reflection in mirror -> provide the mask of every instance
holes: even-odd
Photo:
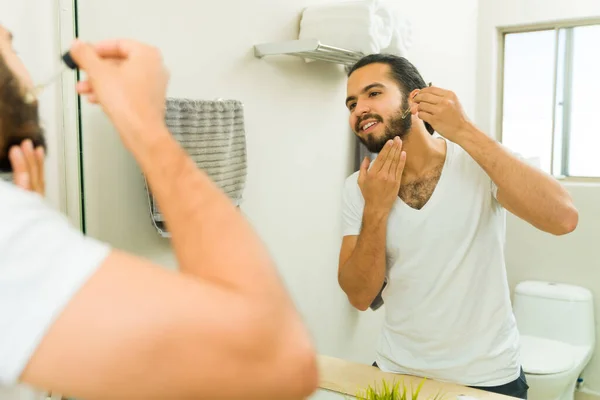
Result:
[[[570,277],[567,272],[550,274],[532,251],[551,244],[566,255],[578,250],[569,247],[570,237],[582,237],[578,229],[581,213],[577,204],[599,196],[597,185],[585,192],[570,187],[565,178],[600,179],[600,158],[593,153],[600,143],[592,122],[600,104],[595,94],[600,88],[600,59],[593,50],[600,37],[600,22],[580,24],[500,29],[499,88],[496,94],[499,104],[497,140],[472,117],[457,89],[438,84],[426,88],[420,68],[405,59],[392,56],[366,56],[349,70],[346,97],[350,127],[365,151],[375,155],[358,160],[360,168],[346,179],[343,194],[343,240],[340,251],[339,284],[354,309],[378,311],[383,319],[378,344],[371,361],[373,366],[384,372],[428,377],[436,381],[449,382],[519,398],[572,399],[577,391],[586,390],[584,372],[598,367],[591,362],[597,349],[594,299],[585,268]],[[590,373],[591,385],[600,386]],[[409,120],[401,118],[411,112]]]
[[[595,259],[599,226],[600,168],[596,154],[599,68],[594,45],[600,23],[600,3],[585,0],[539,2],[535,0],[432,0],[428,2],[310,0],[230,0],[217,2],[171,0],[61,0],[60,13],[53,2],[42,12],[32,0],[13,1],[7,11],[25,4],[14,20],[25,21],[14,45],[42,79],[56,66],[43,63],[66,50],[72,41],[51,36],[72,32],[88,42],[114,37],[134,37],[158,49],[170,73],[168,97],[195,100],[235,99],[244,105],[244,138],[247,139],[247,184],[239,208],[228,213],[228,223],[216,219],[219,214],[193,201],[215,193],[215,186],[182,185],[178,189],[152,193],[171,199],[162,202],[160,209],[197,211],[198,219],[182,217],[180,228],[196,236],[177,248],[186,254],[202,243],[201,261],[184,263],[168,239],[159,235],[150,215],[144,175],[111,121],[98,106],[77,97],[74,78],[49,87],[39,99],[50,148],[63,150],[69,162],[48,158],[49,190],[65,210],[68,207],[90,237],[177,271],[191,267],[203,276],[223,277],[261,300],[243,303],[255,306],[244,326],[211,294],[198,307],[167,307],[183,290],[167,296],[144,285],[157,302],[142,302],[151,321],[163,311],[163,322],[177,316],[205,327],[206,318],[198,318],[199,309],[235,328],[235,334],[218,334],[217,347],[190,335],[190,346],[202,355],[195,358],[177,334],[164,356],[174,364],[125,383],[140,390],[189,377],[188,388],[200,383],[204,393],[235,388],[224,364],[238,360],[243,372],[235,379],[242,392],[259,381],[246,364],[261,358],[246,355],[273,355],[271,383],[283,391],[307,374],[302,364],[285,357],[304,354],[282,335],[298,309],[319,353],[321,391],[313,395],[343,398],[365,390],[370,383],[426,377],[420,399],[430,399],[437,391],[490,400],[502,394],[540,400],[571,400],[573,397],[600,392],[600,358],[595,341],[600,277]],[[242,249],[256,241],[247,235],[225,235],[251,221],[298,308],[294,309],[282,290],[273,296],[277,279],[254,271]],[[274,42],[275,55],[283,56],[297,37],[317,37],[323,46],[316,61],[314,52],[299,57],[256,57],[255,43]],[[202,143],[209,148],[196,167],[212,162],[217,144],[242,152],[231,136]],[[263,346],[248,352],[231,351],[213,363],[208,355],[241,340]],[[114,373],[134,358],[121,352],[103,352],[116,367],[107,369]],[[161,81],[149,78],[134,91],[147,94],[130,103],[137,107],[153,94],[152,85]],[[306,24],[307,6],[315,5],[313,17],[334,19],[336,23]],[[394,54],[390,57],[369,56],[353,67],[344,63],[360,54]],[[229,384],[204,384],[207,370]],[[245,327],[252,333],[273,335],[263,340],[244,340],[253,336],[239,333]],[[262,327],[253,317],[277,308]],[[228,173],[218,174],[222,184],[241,185]],[[178,361],[174,348],[190,358],[193,369]],[[206,123],[207,117],[184,121],[185,129]],[[317,13],[323,7],[352,7],[344,12]],[[106,279],[113,285],[139,282],[139,279]],[[141,317],[139,308],[112,307]],[[128,85],[150,64],[142,61]],[[53,374],[68,363],[49,365]],[[135,141],[137,150],[152,131]],[[167,188],[180,179],[165,177]],[[162,152],[145,165],[157,165]],[[326,50],[336,47],[333,62]],[[94,325],[74,323],[76,330]],[[63,157],[59,151],[49,151],[51,157]],[[143,329],[147,333],[163,332],[162,329]]]

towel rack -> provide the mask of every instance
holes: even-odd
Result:
[[[274,55],[290,55],[300,57],[306,59],[310,59],[323,61],[345,65],[347,67],[352,65],[364,56],[359,52],[340,48],[320,43],[318,39],[299,39],[295,40],[258,44],[254,46],[254,53],[257,58],[261,58],[265,56]]]

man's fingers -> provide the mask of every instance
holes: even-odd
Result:
[[[358,182],[361,183],[364,179],[367,173],[370,162],[368,157],[365,157],[361,163],[360,167],[359,172]]]
[[[137,42],[127,39],[117,39],[113,40],[108,40],[97,42],[93,46],[99,56],[103,58],[128,58],[137,46]]]
[[[370,164],[370,161],[368,157],[365,157],[362,162],[360,167],[361,171],[366,172],[367,172],[368,168]]]
[[[431,87],[427,87],[420,89],[419,90],[419,95],[422,94],[431,94],[443,97],[449,92],[445,90],[438,87],[432,86]]]
[[[45,152],[43,147],[38,146],[35,151],[36,162],[38,169],[38,190],[43,196],[45,193],[45,176],[44,172]]]
[[[390,172],[392,168],[394,157],[398,149],[397,143],[395,139],[391,141],[392,143],[391,147],[387,156],[384,164],[381,171],[386,174]]]
[[[71,47],[70,52],[73,59],[81,69],[87,72],[92,72],[98,68],[101,64],[101,60],[96,51],[91,45],[83,42],[79,40],[75,40]]]
[[[423,103],[438,104],[443,98],[443,97],[432,93],[428,93],[421,91],[413,98],[413,101],[417,103]]]
[[[418,118],[419,118],[425,122],[432,124],[433,116],[433,114],[423,111],[419,111],[417,114]]]
[[[396,171],[397,165],[399,161],[402,149],[402,141],[397,136],[394,140],[394,146],[396,149],[394,153],[392,161],[390,164],[389,174],[393,176],[394,176]]]
[[[384,169],[385,162],[388,157],[389,153],[393,147],[393,142],[392,140],[388,140],[377,157],[374,162],[374,167],[376,167],[376,171],[379,172],[383,167]]]
[[[385,164],[384,171],[389,174],[394,175],[394,171],[401,149],[400,142],[401,144],[400,138],[396,137],[391,141],[393,142],[392,147],[388,156]]]
[[[21,147],[27,166],[27,170],[29,174],[29,179],[32,190],[37,191],[39,190],[39,171],[37,159],[33,145],[31,140],[27,139],[22,143]]]
[[[430,114],[434,114],[439,111],[439,106],[428,103],[420,103],[417,108],[417,112],[425,112]]]
[[[9,151],[9,159],[11,163],[13,174],[13,180],[14,184],[24,190],[30,191],[34,191],[42,195],[45,195],[44,166],[44,149],[40,146],[34,150],[31,140],[27,139],[20,146],[14,145]]]
[[[78,81],[76,85],[76,89],[78,93],[78,94],[83,95],[89,94],[93,92],[92,84],[88,81]]]
[[[15,145],[10,148],[9,153],[9,159],[11,163],[13,175],[13,180],[14,184],[20,187],[25,190],[30,190],[30,186],[29,175],[27,168],[27,164],[24,156],[22,151],[20,147]]]
[[[406,153],[405,151],[401,151],[399,160],[396,169],[396,178],[397,180],[401,180],[406,161]]]
[[[96,95],[94,94],[90,94],[87,98],[90,103],[94,104],[98,104],[98,99]]]

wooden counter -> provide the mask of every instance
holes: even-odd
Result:
[[[416,389],[423,379],[418,377],[383,372],[378,368],[337,358],[322,355],[318,357],[320,380],[318,387],[351,396],[361,393],[370,385],[381,388],[383,378],[389,383],[399,382],[407,387],[407,396],[413,392],[411,388]],[[432,399],[439,393],[444,395],[443,400],[456,400],[458,395],[463,395],[482,400],[507,400],[515,398],[470,388],[454,384],[445,383],[432,380],[426,380],[419,395],[419,399],[428,400]]]

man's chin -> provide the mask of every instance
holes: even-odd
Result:
[[[376,154],[380,152],[383,148],[385,144],[385,142],[381,143],[375,143],[362,141],[363,144],[367,149],[370,153]]]

